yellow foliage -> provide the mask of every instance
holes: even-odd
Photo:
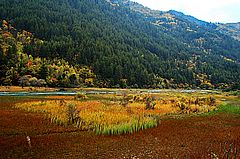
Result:
[[[170,93],[166,93],[162,94],[156,94],[154,99],[155,105],[154,109],[150,109],[146,110],[146,102],[142,102],[149,97],[153,98],[151,95],[147,94],[136,95],[132,94],[123,96],[133,101],[124,107],[120,104],[120,100],[124,97],[117,95],[93,95],[87,100],[78,101],[71,98],[65,98],[68,100],[64,100],[64,98],[55,98],[58,100],[53,100],[47,99],[44,101],[36,101],[24,103],[20,103],[16,105],[16,108],[22,109],[33,112],[40,112],[45,114],[53,122],[64,125],[68,124],[69,118],[68,114],[66,113],[69,109],[68,105],[72,105],[74,109],[72,109],[77,116],[73,124],[77,127],[81,129],[93,130],[98,134],[114,134],[129,133],[143,129],[152,127],[157,125],[160,116],[168,114],[188,113],[196,113],[207,112],[215,110],[218,103],[212,96],[195,94],[191,95],[187,94]],[[98,97],[99,100],[89,100],[93,97]]]

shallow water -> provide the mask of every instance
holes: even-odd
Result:
[[[78,92],[70,91],[58,91],[54,92],[0,92],[0,96],[42,96],[57,95],[61,95],[65,96],[67,95],[71,96],[72,95],[76,95],[77,93]],[[137,90],[136,93],[162,93],[171,92],[188,93],[192,93],[196,92],[203,93],[209,93],[209,91],[203,90],[179,90],[173,89],[171,90]],[[82,89],[81,93],[88,94],[123,94],[124,92],[125,91],[115,90],[99,90],[83,91]]]

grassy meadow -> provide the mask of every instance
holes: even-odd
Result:
[[[42,113],[45,118],[50,119],[52,123],[65,126],[72,125],[78,129],[92,131],[96,134],[111,135],[132,133],[149,128],[157,127],[161,122],[161,118],[172,116],[178,117],[179,116],[184,116],[214,112],[218,111],[220,105],[224,105],[224,100],[230,100],[236,98],[233,96],[228,96],[214,92],[203,93],[199,92],[191,93],[169,92],[159,93],[133,92],[123,91],[125,92],[110,94],[91,94],[87,95],[82,93],[78,93],[74,96],[48,96],[41,99],[23,103],[19,103],[14,106],[16,108],[30,112]],[[221,109],[227,108],[222,106]]]

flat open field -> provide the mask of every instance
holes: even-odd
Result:
[[[41,112],[32,112],[22,109],[18,109],[14,106],[18,103],[20,105],[28,102],[33,103],[42,100],[62,100],[71,101],[73,97],[69,96],[49,96],[47,97],[0,97],[0,150],[1,158],[136,158],[210,158],[214,156],[221,158],[233,157],[240,158],[240,118],[239,109],[235,112],[214,111],[206,114],[198,113],[183,114],[176,113],[174,114],[168,113],[161,116],[158,126],[133,133],[129,133],[120,135],[97,135],[92,131],[79,129],[71,125],[62,126],[54,123]],[[238,109],[239,107],[239,97],[216,94],[216,99],[221,103],[221,99],[225,102],[231,102]],[[168,98],[169,94],[157,94],[156,96],[163,99]],[[95,95],[90,99],[104,99],[105,95]]]

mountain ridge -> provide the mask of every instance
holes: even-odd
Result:
[[[228,23],[224,24],[220,23],[216,24],[218,25],[218,28],[217,29],[221,32],[232,37],[237,40],[240,41],[240,22],[236,23]]]
[[[87,65],[92,68],[97,77],[95,82],[96,86],[103,85],[109,87],[113,87],[117,86],[166,88],[167,87],[194,87],[199,86],[203,88],[221,85],[221,83],[230,84],[236,83],[236,79],[240,78],[239,67],[239,48],[240,44],[229,36],[221,33],[213,28],[204,26],[198,26],[193,23],[189,23],[186,19],[177,17],[168,12],[160,12],[160,16],[154,18],[158,11],[149,10],[151,16],[146,17],[147,13],[136,12],[129,8],[129,1],[107,0],[67,0],[53,1],[39,0],[33,1],[27,0],[21,3],[17,3],[13,0],[4,0],[0,2],[0,17],[9,21],[18,29],[24,29],[30,31],[37,37],[44,40],[44,44],[38,49],[33,50],[30,46],[26,47],[24,51],[32,55],[50,59],[55,57],[64,58],[72,64]],[[116,5],[117,2],[124,2],[124,5]]]
[[[165,11],[155,10],[149,8],[143,5],[133,1],[129,0],[106,0],[109,2],[113,4],[116,4],[123,5],[137,12],[139,12],[147,16],[153,16],[156,18],[160,18],[164,16],[164,14],[169,14],[178,16],[182,17],[190,22],[193,22],[199,25],[204,26],[211,26],[216,29],[221,30],[222,27],[223,29],[223,26],[228,26],[232,28],[235,28],[236,33],[235,37],[239,37],[240,35],[239,31],[237,30],[240,30],[239,25],[240,22],[236,23],[217,23],[207,22],[203,20],[200,20],[190,15],[187,15],[181,12],[174,10]],[[228,31],[223,32],[223,33],[227,33],[229,36]],[[236,38],[234,39],[238,39],[240,38]],[[234,37],[233,35],[232,37]]]
[[[235,41],[230,39],[231,38],[237,39],[232,36],[228,36],[231,35],[226,31],[219,31],[219,26],[221,26],[216,24],[218,23],[211,23],[200,20],[192,16],[186,15],[180,12],[172,10],[168,11],[164,11],[152,10],[137,3],[129,0],[113,0],[112,2],[122,5],[129,8],[134,11],[143,14],[151,23],[156,25],[158,26],[162,26],[165,28],[162,30],[170,30],[170,31],[166,33],[170,34],[173,33],[172,36],[176,35],[176,33],[178,37],[184,37],[185,35],[185,38],[181,39],[187,43],[191,43],[191,41],[195,40],[199,40],[195,38],[188,39],[186,42],[186,40],[191,33],[189,35],[189,32],[195,32],[200,28],[202,29],[200,34],[203,34],[201,35],[197,35],[197,34],[194,36],[199,36],[199,38],[204,38],[204,34],[209,34],[208,39],[209,37],[210,42],[215,41],[215,39],[219,38],[220,39],[228,38],[228,39],[234,42]],[[235,60],[239,61],[240,56],[239,55],[239,49],[236,50],[231,53],[237,52],[235,54]],[[196,46],[203,51],[205,52],[209,50],[203,49],[199,48],[202,46]],[[216,37],[211,38],[211,34],[214,35],[211,33],[214,33]],[[227,56],[227,58],[232,58],[232,57],[225,55],[222,56]],[[220,43],[220,41],[218,45],[222,45]],[[195,46],[197,45],[195,42]]]

